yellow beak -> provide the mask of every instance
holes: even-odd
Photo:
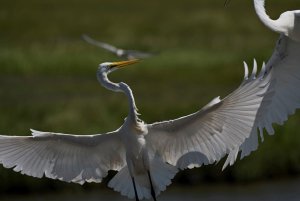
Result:
[[[117,62],[113,62],[110,66],[110,68],[122,68],[129,65],[134,64],[140,61],[137,59],[132,59],[134,60],[123,61]]]

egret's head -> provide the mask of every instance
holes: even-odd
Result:
[[[99,70],[101,70],[103,72],[109,73],[114,71],[115,70],[125,67],[129,65],[134,64],[140,61],[138,59],[134,59],[132,60],[116,62],[105,62],[100,64],[99,66]]]

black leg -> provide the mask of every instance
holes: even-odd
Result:
[[[137,195],[136,185],[133,177],[132,176],[132,181],[134,189],[136,200],[137,201],[139,201],[138,194]]]
[[[156,199],[156,197],[153,185],[150,173],[148,170],[148,175],[151,187],[151,194],[154,200],[154,201],[158,201]]]

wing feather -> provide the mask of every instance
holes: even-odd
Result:
[[[278,40],[274,51],[270,59],[265,66],[267,73],[272,72],[270,80],[270,85],[272,85],[272,91],[267,91],[266,95],[265,95],[260,108],[259,107],[257,118],[256,118],[254,127],[249,138],[240,146],[236,146],[236,148],[232,150],[227,159],[226,165],[232,165],[235,161],[239,151],[241,151],[241,158],[247,156],[258,148],[258,134],[260,133],[262,142],[264,139],[263,132],[264,128],[269,135],[273,135],[274,133],[273,124],[277,124],[282,125],[287,120],[289,116],[295,113],[296,109],[300,108],[300,94],[298,86],[300,86],[300,59],[299,55],[300,49],[300,42],[295,41],[284,35],[281,35]]]
[[[10,168],[14,168],[13,170],[30,176],[41,177],[44,175],[49,178],[62,180],[68,182],[73,182],[82,184],[85,182],[101,182],[102,178],[107,175],[108,170],[120,170],[125,164],[125,156],[124,147],[120,139],[120,135],[117,131],[106,134],[90,135],[70,135],[57,133],[43,132],[32,130],[32,136],[0,136],[0,162],[5,167]]]
[[[155,123],[148,125],[148,134],[146,138],[152,152],[161,156],[163,160],[182,169],[187,168],[198,167],[204,164],[213,163],[218,161],[237,146],[242,144],[250,135],[257,115],[258,110],[263,100],[264,95],[268,90],[273,91],[270,87],[270,81],[271,73],[266,74],[261,71],[257,77],[257,64],[254,60],[254,67],[249,78],[247,65],[244,65],[245,69],[245,76],[243,81],[239,88],[222,100],[218,98],[215,99],[202,109],[196,113],[173,120]],[[265,71],[264,65],[261,70]]]

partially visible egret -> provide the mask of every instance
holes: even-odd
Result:
[[[262,65],[261,71],[257,74],[257,64],[254,60],[252,73],[250,75],[247,64],[244,65],[245,75],[242,83],[235,91],[223,99],[215,98],[200,110],[192,114],[172,120],[150,124],[145,123],[139,119],[133,93],[129,86],[123,82],[115,83],[108,79],[108,74],[116,70],[137,62],[137,60],[118,62],[107,62],[100,64],[97,73],[98,81],[107,89],[125,94],[128,100],[128,115],[121,127],[115,131],[106,134],[86,135],[73,135],[49,132],[43,132],[32,130],[32,136],[0,136],[0,162],[6,167],[30,176],[39,177],[45,176],[54,179],[82,184],[86,182],[101,182],[109,170],[119,171],[108,184],[113,189],[130,198],[143,199],[154,199],[171,184],[171,180],[180,169],[191,168],[214,163],[229,154],[225,166],[233,163],[239,150],[245,155],[257,148],[257,129],[261,130],[265,128],[269,133],[273,133],[272,123],[283,123],[300,105],[300,93],[297,86],[300,86],[300,43],[282,34],[270,59],[266,65]]]
[[[143,59],[148,58],[153,56],[153,54],[136,50],[127,50],[118,48],[110,44],[102,42],[95,40],[87,35],[83,34],[85,35],[82,35],[83,40],[84,40],[88,43],[99,47],[104,49],[112,53],[121,58],[130,60],[133,59]]]
[[[250,153],[258,148],[258,129],[262,142],[264,138],[263,134],[265,129],[269,135],[274,135],[274,130],[271,124],[275,123],[281,125],[287,120],[289,115],[294,114],[295,110],[300,107],[300,93],[297,86],[300,86],[300,26],[300,10],[283,12],[278,20],[271,20],[267,14],[264,7],[265,3],[265,0],[253,0],[254,4],[255,10],[260,19],[267,27],[281,34],[277,42],[277,44],[272,56],[265,67],[267,72],[272,71],[272,76],[271,83],[274,87],[274,93],[268,96],[264,99],[260,108],[252,131],[250,136],[241,146],[237,146],[234,150],[230,152],[224,166],[225,168],[228,164],[232,165],[236,159],[239,151],[241,151],[241,159],[250,154]]]
[[[273,20],[266,14],[265,7],[265,0],[254,0],[254,4],[256,12],[258,16],[264,24],[272,30],[278,33],[283,34],[296,41],[300,41],[300,10],[287,11],[281,14],[279,18],[277,20]]]

